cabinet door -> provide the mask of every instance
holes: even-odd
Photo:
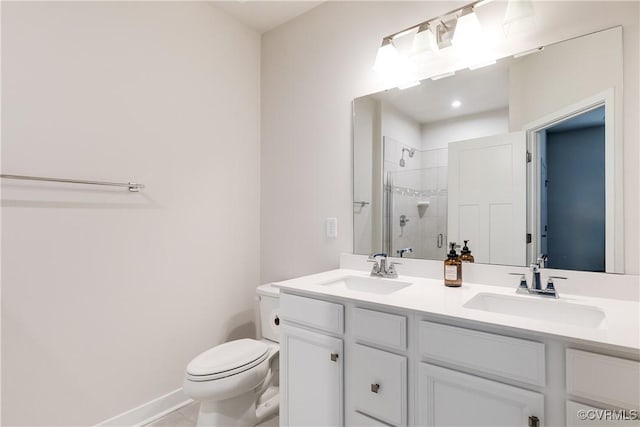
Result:
[[[349,367],[350,383],[349,390],[356,410],[390,424],[404,427],[407,423],[406,419],[407,407],[407,364],[406,357],[361,345],[356,344],[351,347],[350,355],[352,363]]]
[[[421,363],[419,369],[419,384],[418,407],[419,425],[424,426],[470,426],[477,427],[484,426],[499,427],[528,426],[529,416],[536,416],[543,426],[544,408],[544,398],[542,394],[530,391],[432,365]]]
[[[600,427],[621,426],[636,427],[640,425],[640,421],[636,420],[637,416],[637,411],[630,410],[624,411],[620,410],[616,411],[608,410],[587,405],[567,400],[566,403],[566,427]]]
[[[285,324],[281,328],[281,367],[280,371],[281,397],[280,421],[282,426],[343,426],[342,392],[343,388],[343,341],[339,339]]]

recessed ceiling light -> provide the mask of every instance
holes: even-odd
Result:
[[[457,100],[455,100],[451,103],[451,107],[454,108],[458,108],[462,105],[461,101]]]

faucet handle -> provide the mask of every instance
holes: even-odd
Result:
[[[378,253],[373,253],[369,255],[369,260],[373,260],[378,257],[386,258],[387,256],[388,255],[384,252],[376,252]]]
[[[526,280],[525,274],[521,273],[515,273],[511,272],[513,273],[507,273],[510,275],[516,275],[520,276],[519,290],[520,289],[528,290],[528,286]]]
[[[568,277],[558,276],[549,276],[547,282],[547,289],[551,288],[552,290],[554,287],[553,279],[559,279],[566,280],[567,278]]]
[[[559,296],[555,288],[553,281],[553,279],[559,279],[566,280],[567,278],[568,277],[556,276],[549,276],[547,282],[544,292],[550,294],[552,294],[556,298],[560,297]]]
[[[386,272],[388,276],[393,278],[397,277],[397,273],[395,267],[395,265],[402,265],[402,263],[396,262],[390,262],[387,267],[387,271]]]
[[[375,259],[370,259],[372,258],[366,260],[370,263],[374,263],[374,264],[372,268],[371,275],[377,275],[380,271],[380,266],[377,260]]]

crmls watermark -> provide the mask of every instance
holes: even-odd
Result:
[[[617,421],[640,420],[640,414],[638,410],[619,410],[597,409],[589,409],[587,410],[578,410],[577,415],[580,420],[601,421]]]

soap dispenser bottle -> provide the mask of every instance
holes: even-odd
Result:
[[[460,287],[462,283],[462,263],[456,251],[456,242],[450,242],[449,244],[451,248],[447,256],[447,259],[444,260],[444,282],[445,286],[452,287]]]
[[[474,263],[474,257],[471,253],[470,249],[469,249],[467,244],[469,240],[464,240],[464,245],[461,251],[460,259],[462,263]]]

